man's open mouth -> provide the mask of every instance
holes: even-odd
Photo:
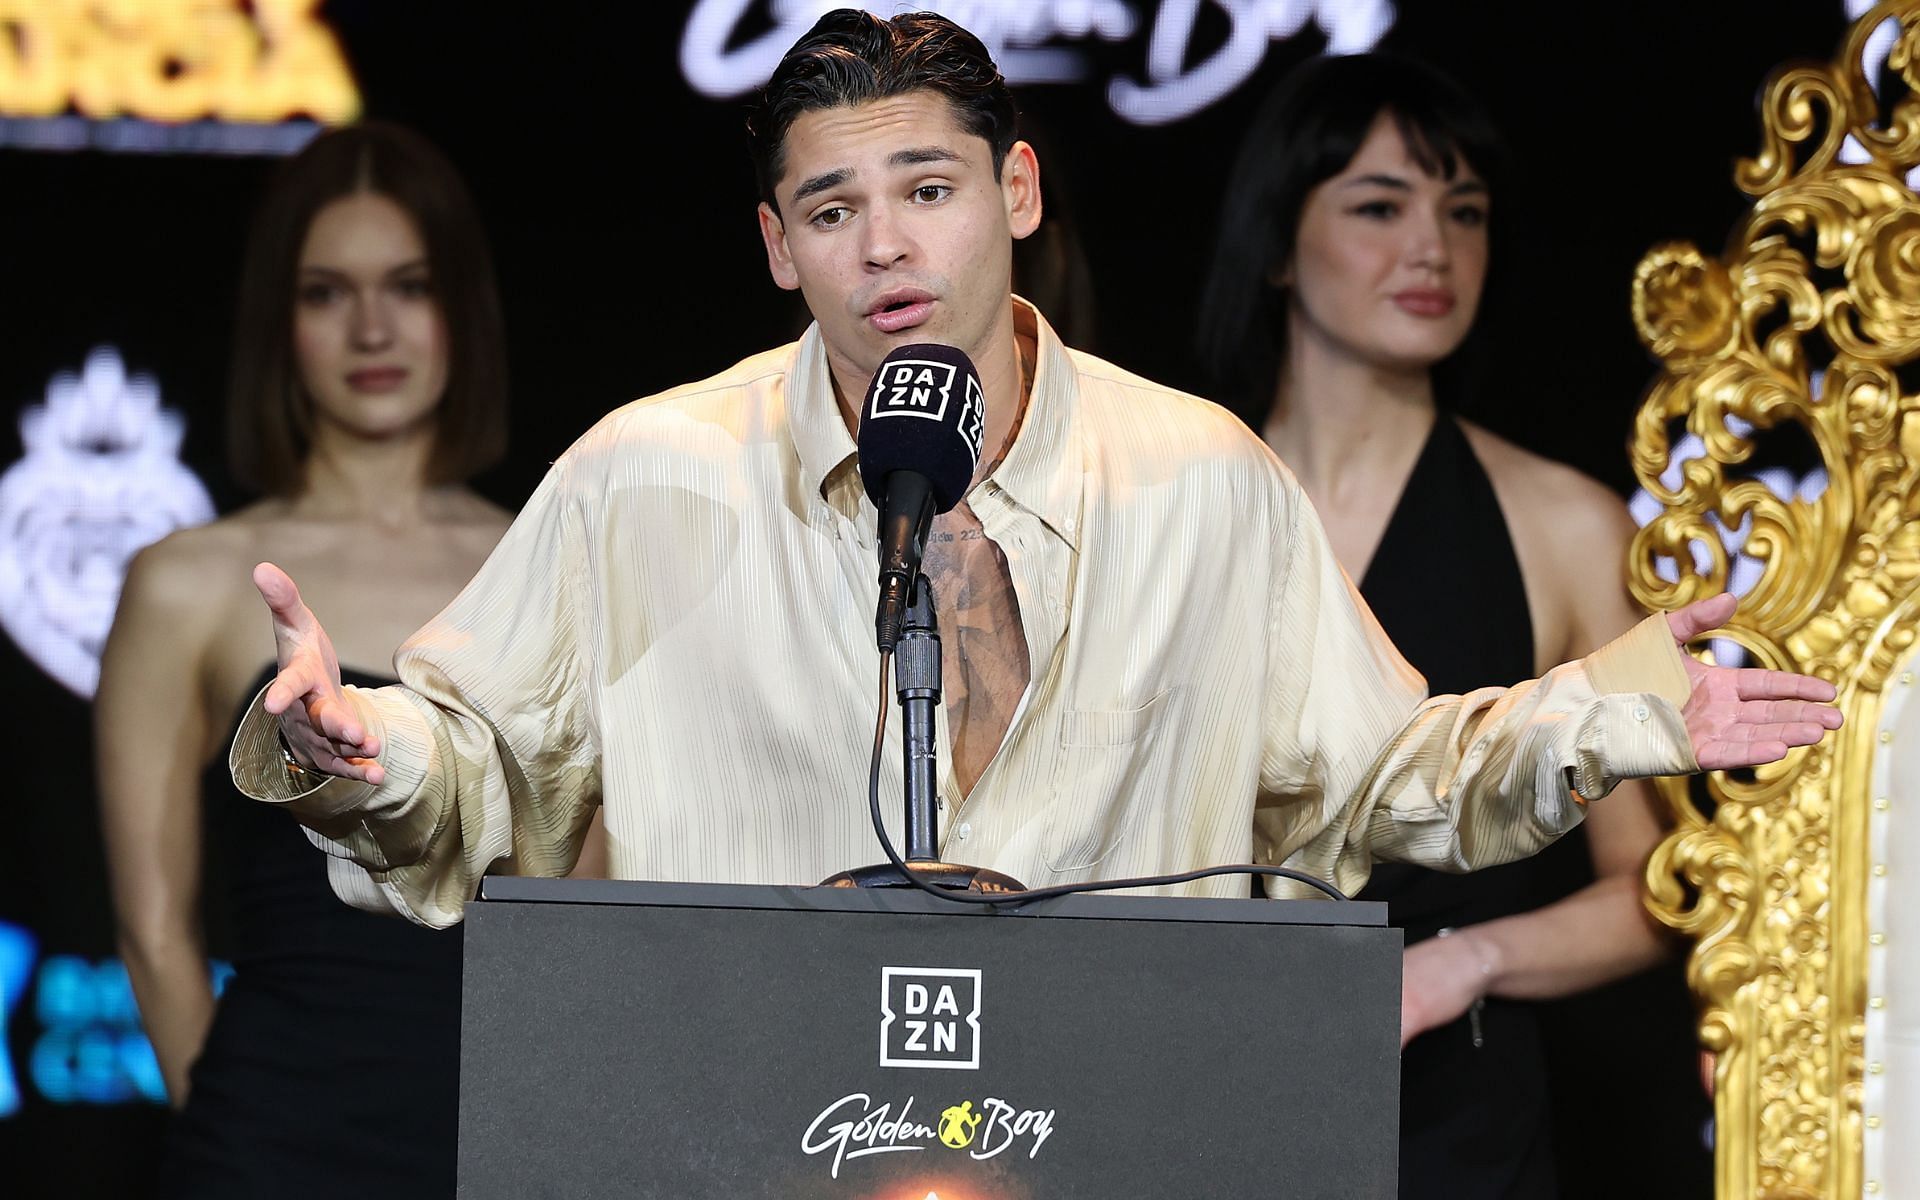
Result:
[[[934,298],[916,289],[883,294],[868,312],[867,319],[874,328],[885,334],[895,333],[921,325],[930,315]]]

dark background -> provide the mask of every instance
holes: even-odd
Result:
[[[751,212],[755,199],[740,130],[742,102],[703,100],[683,83],[676,63],[684,8],[672,5],[478,5],[450,0],[330,0],[321,11],[340,36],[370,115],[410,122],[447,150],[467,175],[493,235],[506,307],[515,410],[511,459],[480,483],[488,495],[516,507],[554,457],[602,413],[631,398],[709,373],[795,333],[795,308],[768,280]],[[1756,89],[1784,61],[1831,56],[1847,23],[1841,0],[1671,0],[1600,5],[1403,0],[1383,47],[1431,59],[1483,98],[1513,146],[1518,182],[1494,204],[1515,248],[1486,314],[1493,353],[1465,411],[1526,447],[1577,466],[1623,492],[1632,486],[1623,443],[1652,368],[1629,323],[1628,290],[1635,262],[1654,243],[1679,237],[1716,251],[1747,203],[1730,182],[1733,160],[1757,148]],[[98,344],[113,344],[189,421],[184,458],[225,510],[240,501],[221,463],[220,408],[239,251],[268,160],[0,149],[0,464],[20,456],[17,415]],[[1067,184],[1097,290],[1093,351],[1156,380],[1199,387],[1188,353],[1192,312],[1227,168],[1252,107],[1289,66],[1321,46],[1315,30],[1272,46],[1259,73],[1210,110],[1164,128],[1131,127],[1107,111],[1101,85],[1114,74],[1142,75],[1146,21],[1128,43],[1086,45],[1095,67],[1089,84],[1028,89],[1021,99],[1062,153],[1041,165]],[[88,708],[0,637],[0,689],[10,735],[0,856],[0,919],[34,931],[41,955],[75,955],[93,964],[114,953],[89,762]],[[0,1192],[35,1174],[76,1195],[129,1195],[149,1163],[165,1119],[157,1105],[53,1105],[27,1078],[40,1020],[19,1011],[5,1031],[26,1107],[0,1125]],[[1627,1105],[1660,1110],[1677,1129],[1702,1111],[1697,1095],[1653,1097],[1629,1079],[1592,1098],[1592,1144],[1613,1143],[1609,1119]],[[1689,1126],[1664,1158],[1633,1164],[1641,1179],[1667,1170],[1705,1187]],[[1595,1038],[1629,1035],[1640,1014],[1628,1003]],[[1199,48],[1225,28],[1209,5]]]

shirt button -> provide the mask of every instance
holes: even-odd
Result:
[[[1636,703],[1630,711],[1634,720],[1641,722],[1649,720],[1651,714],[1648,706],[1643,703]]]
[[[962,822],[957,829],[957,835],[960,839],[965,840],[969,838],[971,833],[971,827],[970,823]]]

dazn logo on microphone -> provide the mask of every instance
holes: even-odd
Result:
[[[869,416],[873,418],[907,416],[944,421],[958,371],[952,364],[922,359],[902,359],[886,363],[874,381]]]

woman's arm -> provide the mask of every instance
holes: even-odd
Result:
[[[1483,996],[1544,1000],[1571,995],[1642,970],[1664,958],[1671,948],[1640,904],[1639,871],[1659,834],[1641,784],[1625,784],[1595,806],[1587,822],[1597,878],[1592,884],[1557,902],[1535,910],[1463,928],[1407,948],[1404,967],[1402,1042],[1458,1017]]]
[[[1483,995],[1532,1000],[1567,996],[1637,972],[1663,959],[1672,947],[1640,903],[1640,874],[1661,833],[1648,784],[1628,780],[1606,798],[1594,802],[1586,822],[1596,881],[1564,899],[1535,910],[1456,930],[1407,949],[1403,977],[1403,1044],[1421,1032],[1457,1018]],[[1614,574],[1594,581],[1591,564],[1622,564],[1633,526],[1622,505],[1595,484],[1577,493],[1573,504],[1556,507],[1550,567],[1553,579],[1528,580],[1566,615],[1567,643],[1556,658],[1580,656],[1633,624],[1639,617]]]
[[[202,1047],[215,1005],[199,917],[202,811],[198,782],[210,734],[200,670],[210,631],[206,581],[190,555],[174,539],[138,554],[130,570],[104,651],[94,709],[95,753],[103,829],[119,946],[173,1106],[185,1104],[189,1069]]]

